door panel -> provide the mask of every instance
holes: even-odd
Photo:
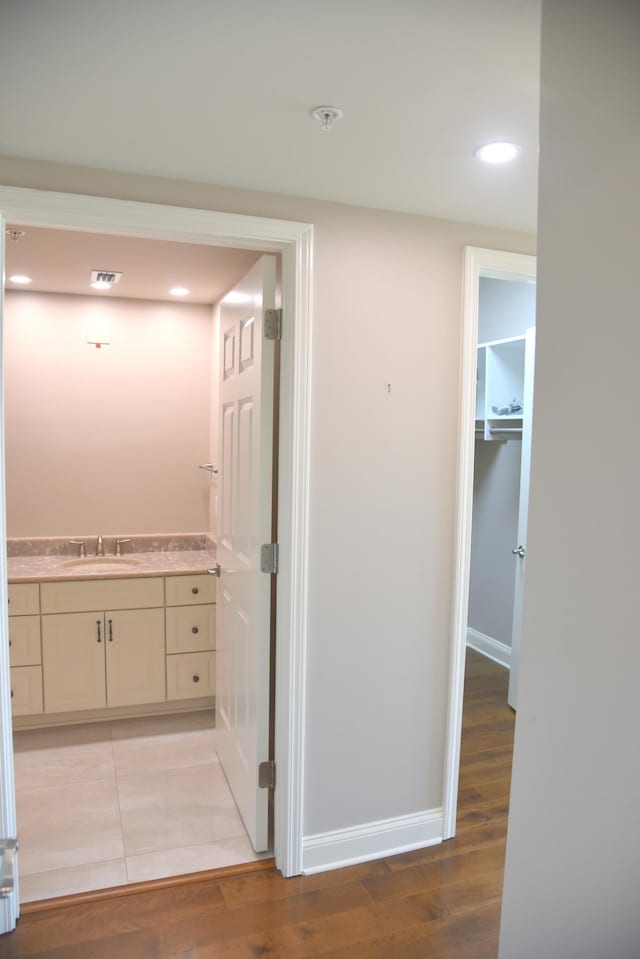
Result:
[[[535,328],[526,330],[526,341],[523,398],[523,422],[518,520],[518,543],[513,546],[524,546],[525,553],[521,556],[516,555],[514,591],[514,604],[509,684],[507,701],[511,708],[516,709],[520,659],[520,645],[525,582],[530,470],[534,392],[535,346]]]
[[[254,848],[259,852],[268,849],[268,790],[258,788],[258,765],[269,759],[269,704],[270,576],[260,571],[260,546],[271,541],[274,356],[274,343],[263,338],[263,310],[275,306],[275,258],[262,257],[220,306],[221,377],[220,382],[220,523],[218,549],[221,577],[217,608],[216,723],[222,734],[219,756]]]

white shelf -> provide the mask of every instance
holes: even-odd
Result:
[[[501,414],[493,411],[493,407],[501,408],[513,404],[523,406],[525,358],[528,338],[524,335],[478,344],[478,354],[476,395],[476,434],[482,433],[484,439],[490,441],[517,437],[521,434],[524,412]]]

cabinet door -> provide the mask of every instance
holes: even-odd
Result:
[[[40,623],[40,616],[14,616],[9,618],[9,630],[10,662],[12,667],[17,667],[37,665],[41,664]]]
[[[182,606],[166,607],[166,649],[168,654],[206,650],[215,648],[215,607],[211,605]]]
[[[38,714],[43,712],[42,693],[42,671],[40,666],[23,666],[10,669],[12,714],[16,716]]]
[[[111,707],[166,701],[165,674],[164,609],[143,609],[106,612],[105,617],[107,693],[107,705]]]
[[[42,617],[42,635],[44,702],[45,712],[51,713],[100,708],[106,706],[104,635],[104,614],[92,612],[56,615],[46,615]]]

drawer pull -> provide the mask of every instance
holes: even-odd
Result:
[[[198,634],[199,630],[200,629],[196,626],[193,626],[192,629],[192,633],[194,634]]]
[[[197,674],[192,677],[192,681],[197,684],[200,680],[199,674],[198,676]]]
[[[193,587],[192,590],[192,594],[197,595],[199,592],[199,588],[197,587]]]
[[[113,642],[113,638],[112,621],[111,619],[108,620],[109,630],[109,642]]]
[[[99,619],[97,622],[96,620],[97,630],[97,642],[100,643],[102,642],[101,633],[101,622]]]

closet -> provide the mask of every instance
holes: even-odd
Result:
[[[526,546],[526,522],[528,507],[528,483],[533,394],[535,335],[535,283],[480,277],[479,295],[473,508],[467,644],[513,671],[508,702],[515,708],[518,646]]]

